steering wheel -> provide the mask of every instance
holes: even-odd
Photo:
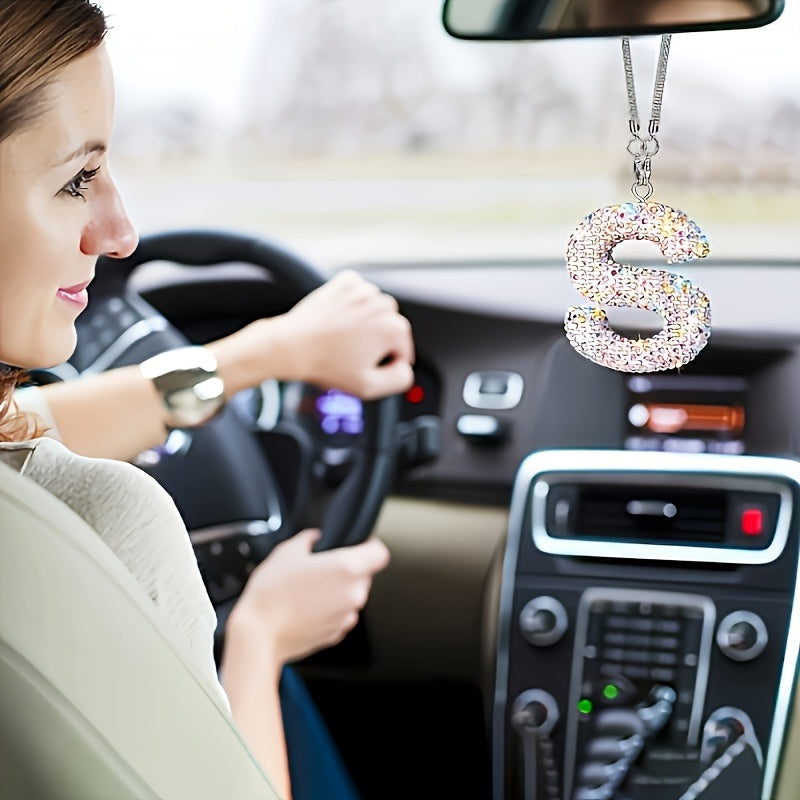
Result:
[[[151,474],[172,494],[187,526],[209,594],[222,624],[252,569],[279,542],[298,532],[281,481],[276,479],[277,465],[268,463],[262,439],[229,407],[208,423],[196,429],[173,432],[162,447],[148,452],[138,465]],[[196,267],[241,262],[261,267],[292,305],[325,281],[319,272],[295,255],[264,239],[225,231],[188,230],[144,236],[133,254],[124,259],[99,258],[87,310],[77,319],[78,343],[70,364],[83,375],[137,363],[160,352],[189,344],[187,338],[131,288],[131,276],[139,265],[158,260]],[[368,537],[393,477],[399,404],[396,396],[363,403],[363,431],[355,445],[349,472],[330,498],[321,521],[322,536],[316,550],[358,543]],[[314,459],[306,456],[293,459],[300,469],[310,469]]]

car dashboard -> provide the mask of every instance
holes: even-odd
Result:
[[[776,298],[799,280],[790,266],[752,267],[722,263],[701,275],[712,298],[714,323],[711,341],[697,358],[680,370],[642,375],[619,373],[595,365],[573,352],[563,333],[563,314],[573,299],[563,266],[544,264],[391,267],[365,270],[365,274],[401,299],[403,311],[412,320],[422,372],[435,375],[440,388],[439,413],[445,431],[440,458],[404,477],[404,484],[467,488],[471,492],[492,488],[509,490],[520,461],[532,450],[556,447],[595,447],[676,452],[791,455],[799,452],[793,399],[800,387],[797,358],[798,328],[789,303]],[[760,295],[747,285],[752,273],[762,278]]]
[[[563,334],[563,313],[575,299],[561,263],[545,262],[360,264],[355,268],[395,297],[412,325],[417,353],[414,385],[401,400],[400,453],[395,485],[375,528],[394,554],[390,568],[376,578],[354,658],[312,659],[301,667],[339,740],[353,744],[356,776],[363,790],[387,797],[380,770],[389,766],[387,747],[441,771],[429,784],[431,797],[461,789],[470,797],[589,800],[723,798],[731,780],[751,796],[783,800],[796,794],[790,767],[778,761],[787,736],[796,735],[791,713],[799,620],[793,603],[798,562],[799,437],[795,415],[800,387],[800,328],[787,299],[800,290],[798,264],[718,262],[696,272],[712,300],[712,340],[695,360],[677,372],[631,375],[599,367],[575,353]],[[194,341],[209,341],[258,316],[283,310],[267,277],[242,265],[167,274],[150,264],[139,279],[138,290],[157,308],[170,308],[172,322]],[[334,475],[359,431],[360,405],[350,397],[305,386],[275,384],[239,401],[239,410],[255,425],[298,424],[322,443]],[[356,713],[364,682],[380,695],[394,730],[376,743],[353,731],[385,723],[368,710]],[[631,336],[646,335],[654,320],[635,315],[617,324]],[[712,527],[675,526],[692,508]],[[420,785],[397,780],[397,796],[414,789]],[[430,712],[434,702],[450,710],[444,717]]]

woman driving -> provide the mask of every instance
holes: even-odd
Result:
[[[313,563],[298,556],[309,555],[316,532],[304,532],[275,550],[253,573],[228,622],[220,685],[213,657],[214,614],[198,572],[185,528],[173,503],[157,483],[131,465],[78,455],[48,436],[36,418],[16,411],[12,393],[24,370],[51,366],[68,359],[76,343],[75,320],[85,306],[97,256],[126,257],[138,241],[107,168],[113,116],[113,76],[103,42],[106,26],[102,11],[87,0],[5,0],[0,6],[0,363],[0,452],[25,451],[23,472],[65,502],[92,526],[152,598],[157,613],[187,663],[214,688],[280,795],[292,796],[278,686],[283,665],[342,638],[355,623],[369,593],[373,575],[388,563],[388,550],[378,541],[313,555]],[[412,348],[408,326],[389,299],[358,278],[347,274],[308,298],[281,321],[261,321],[208,348],[228,392],[259,383],[264,377],[293,377],[332,385],[340,381],[311,360],[304,361],[288,343],[302,339],[302,331],[319,330],[320,310],[333,297],[359,311],[362,336],[349,338],[362,363],[374,366],[390,355],[388,369],[366,370],[346,388],[371,397],[405,389],[411,379]],[[105,451],[86,442],[78,431],[98,432],[88,400],[85,418],[63,411],[81,404],[67,387],[51,394],[51,409],[66,443],[93,455],[127,457],[163,436],[160,400],[152,382],[134,368],[97,380],[98,403],[106,403],[102,388],[131,401],[130,409],[152,408],[147,427],[130,436],[124,425],[114,424],[117,434],[100,431],[99,439],[110,443]],[[315,591],[286,596],[300,561],[315,580]],[[270,364],[263,352],[276,355]]]

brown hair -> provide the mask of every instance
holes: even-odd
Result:
[[[78,57],[101,43],[107,30],[105,17],[101,9],[89,0],[0,0],[0,142],[35,119],[43,110],[45,89],[59,70]],[[42,434],[42,426],[34,419],[17,412],[13,399],[13,390],[25,376],[23,371],[0,364],[0,441],[20,439]]]
[[[20,412],[15,404],[13,392],[18,385],[26,381],[26,374],[22,369],[10,368],[0,365],[0,441],[21,441],[43,435],[47,429],[40,417],[34,414]]]

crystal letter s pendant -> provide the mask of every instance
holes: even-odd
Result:
[[[572,346],[583,356],[596,363],[622,372],[637,373],[660,371],[681,367],[693,360],[706,344],[710,335],[710,304],[707,295],[687,279],[670,271],[617,264],[612,257],[614,247],[625,240],[646,240],[657,243],[668,264],[706,257],[710,251],[708,241],[697,224],[680,211],[657,202],[627,202],[622,204],[603,207],[587,215],[570,236],[567,247],[567,265],[571,281],[580,294],[595,303],[615,307],[635,307],[659,313],[665,325],[655,336],[642,339],[630,339],[611,330],[606,313],[598,306],[572,306],[565,315],[566,335]]]

